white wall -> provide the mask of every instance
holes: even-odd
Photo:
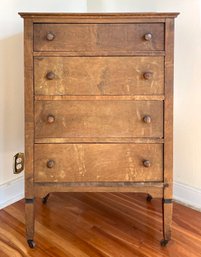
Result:
[[[12,158],[15,153],[23,150],[23,74],[23,57],[22,20],[16,13],[20,11],[34,11],[83,12],[87,11],[92,12],[119,12],[170,11],[181,13],[176,20],[175,57],[175,86],[174,129],[174,175],[176,183],[176,194],[180,196],[181,192],[180,187],[184,190],[181,197],[176,197],[184,201],[191,189],[198,195],[201,191],[201,114],[201,103],[200,99],[201,93],[200,75],[201,59],[201,0],[152,0],[87,0],[74,0],[70,1],[62,0],[20,0],[2,0],[0,10],[0,119],[1,123],[0,130],[0,185],[19,177],[12,174]],[[188,190],[183,187],[188,184]]]
[[[62,0],[1,0],[0,11],[0,208],[22,197],[23,193],[23,183],[22,179],[23,173],[17,175],[13,175],[13,157],[16,152],[24,152],[24,100],[23,79],[24,81],[23,70],[23,19],[18,14],[18,12],[26,11],[45,12],[87,12],[87,7],[86,0],[74,0],[70,1]]]
[[[201,0],[166,0],[168,1],[160,0],[139,0],[96,0],[98,1],[88,0],[88,11],[93,12],[133,12],[154,11],[161,12],[181,12],[176,20],[175,33],[175,80],[174,87],[175,91],[174,102],[174,172],[175,190],[174,194],[175,198],[187,204],[189,204],[201,209],[201,99],[201,85],[199,76],[201,73]]]

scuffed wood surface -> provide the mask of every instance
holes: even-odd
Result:
[[[106,51],[92,52],[83,51],[77,52],[69,52],[59,51],[53,52],[47,51],[37,52],[33,52],[33,56],[36,57],[42,57],[40,58],[47,57],[88,57],[90,56],[95,57],[99,56],[103,57],[112,56],[135,56],[165,56],[165,51],[157,51],[151,50],[153,51],[126,51],[128,52],[120,51],[116,52]]]
[[[165,183],[169,183],[169,186],[164,189],[164,194],[165,198],[172,198],[173,190],[173,90],[173,83],[174,61],[174,21],[170,19],[167,19],[166,28],[167,33],[166,42],[165,46],[166,46],[165,69],[166,76],[165,79],[165,90],[164,113],[164,135],[165,139],[164,152],[164,181]]]
[[[164,57],[81,57],[40,57],[34,59],[34,73],[35,95],[42,95],[102,95],[162,95],[164,92]],[[46,77],[49,71],[55,73],[55,78],[49,81]],[[150,72],[154,75],[147,81],[144,77],[144,73]]]
[[[172,134],[173,86],[173,19],[178,13],[100,14],[29,14],[21,13],[25,20],[25,101],[26,167],[25,173],[26,181],[26,197],[31,198],[39,194],[54,190],[63,191],[75,190],[80,191],[95,191],[96,187],[101,191],[108,191],[112,190],[111,181],[149,181],[151,185],[143,183],[139,187],[133,186],[133,191],[146,192],[158,197],[172,198],[172,147],[173,139]],[[155,256],[159,256],[157,246],[155,252],[142,245],[141,241],[129,241],[128,235],[130,230],[126,231],[126,236],[123,241],[118,238],[116,229],[113,234],[109,233],[106,243],[99,241],[90,233],[86,240],[87,244],[79,240],[89,231],[79,231],[73,239],[76,245],[71,244],[72,229],[69,233],[68,240],[63,240],[63,236],[54,238],[55,232],[54,219],[50,219],[51,223],[51,230],[44,229],[49,241],[59,242],[59,248],[50,245],[51,253],[47,256],[108,256]],[[172,214],[171,205],[164,207],[164,223],[163,230],[165,238],[170,239]],[[34,232],[33,221],[33,205],[26,209],[27,223],[27,238],[33,239]],[[146,222],[142,223],[143,231],[151,230],[149,241],[155,234],[157,230],[153,223],[149,223],[150,215],[147,215]],[[65,224],[65,220],[60,217],[59,225],[75,228],[77,219],[73,220],[69,215]],[[89,225],[102,239],[108,231],[102,230],[102,223],[97,230],[95,222]],[[142,167],[142,158],[147,159],[145,155],[151,159],[151,168]],[[49,250],[43,244],[36,257],[44,256]],[[142,79],[143,72],[153,72],[153,77],[146,81]],[[47,170],[47,161],[55,158],[55,164],[52,168]],[[115,185],[114,191],[132,189],[129,185],[122,187]],[[124,203],[122,213],[126,214],[125,221],[129,220],[127,215],[129,207]],[[52,71],[56,74],[48,77],[54,81],[45,81],[46,73]],[[7,256],[19,255],[10,248]],[[182,247],[174,256],[184,256]],[[95,185],[99,182],[108,183],[108,187]],[[33,147],[36,142],[41,144],[36,145],[35,158],[33,154]],[[133,219],[132,225],[138,226],[138,219]],[[93,181],[94,185],[89,188],[89,181]],[[83,185],[73,185],[74,181]],[[101,198],[104,204],[108,199]],[[114,214],[118,216],[119,207]],[[37,228],[41,234],[42,227]],[[135,216],[132,209],[131,217]],[[21,255],[28,255],[22,251]],[[198,251],[191,251],[192,255]],[[142,214],[147,214],[143,209]],[[44,214],[45,219],[49,216]],[[77,248],[80,242],[81,247]],[[77,239],[77,235],[82,236]]]
[[[65,137],[154,137],[163,138],[163,101],[35,101],[35,138],[40,138],[47,137],[51,138],[56,137],[60,138]],[[152,119],[151,123],[149,124],[144,123],[143,118],[146,115],[150,115]],[[51,125],[47,121],[48,115],[52,115],[55,117],[55,121]]]
[[[122,51],[126,52],[129,51],[144,51],[142,50],[149,51],[151,50],[160,51],[164,50],[164,23],[150,23],[145,24],[141,23],[142,24],[34,24],[34,51],[63,51],[74,52],[87,51],[92,52],[107,51],[115,52]],[[47,41],[46,36],[49,31],[55,35],[55,39],[52,41]],[[147,41],[143,38],[146,33],[150,33],[153,35],[153,39],[151,41]]]
[[[130,96],[126,95],[122,96],[105,96],[101,95],[97,96],[76,96],[58,95],[37,95],[33,98],[35,98],[35,100],[62,100],[66,101],[66,100],[70,101],[79,100],[85,101],[83,100],[91,101],[108,100],[108,101],[113,100],[128,100],[143,101],[147,100],[152,101],[162,101],[166,98],[165,97],[164,95],[136,95]]]
[[[130,182],[126,181],[128,182],[61,182],[57,183],[53,182],[35,182],[35,195],[38,197],[44,197],[44,195],[46,195],[51,192],[129,192],[133,192],[140,193],[138,192],[149,194],[153,197],[156,198],[162,198],[163,196],[163,188],[164,186],[162,182]]]
[[[34,182],[71,182],[108,181],[106,182],[115,181],[163,181],[163,144],[85,144],[69,144],[65,145],[59,144],[40,144],[35,146],[34,157],[35,155],[34,163],[35,161]],[[147,168],[143,166],[143,161],[148,159],[151,163],[151,166]],[[53,160],[55,164],[52,168],[48,168],[47,165],[48,160]]]
[[[120,137],[116,138],[112,137],[90,137],[80,138],[76,137],[66,138],[52,138],[42,137],[44,138],[39,138],[35,139],[35,143],[77,143],[121,143],[138,143],[136,144],[143,143],[151,144],[154,143],[164,143],[164,139],[162,138],[136,138]]]
[[[24,78],[24,87],[25,99],[24,103],[25,107],[25,133],[24,137],[25,145],[25,182],[26,180],[25,187],[25,196],[28,198],[33,198],[34,194],[33,175],[33,165],[34,167],[33,159],[33,155],[34,133],[34,97],[33,99],[34,91],[33,93],[34,87],[33,82],[34,78],[33,69],[33,58],[32,54],[33,46],[33,25],[32,21],[28,19],[24,23],[24,68],[25,75]]]

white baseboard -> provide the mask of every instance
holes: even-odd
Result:
[[[179,182],[174,182],[174,200],[175,200],[182,204],[194,209],[201,211],[201,189],[190,186],[187,185]]]
[[[174,199],[182,204],[187,206],[198,210],[201,211],[201,189],[195,188],[184,184],[179,182],[174,182]],[[15,202],[24,198],[24,178],[23,176],[12,181],[4,183],[5,184],[0,185],[0,209],[1,209]]]
[[[24,198],[24,178],[23,176],[13,180],[5,183],[1,185],[0,186],[0,209],[1,209],[15,202]]]

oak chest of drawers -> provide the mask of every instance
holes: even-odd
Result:
[[[148,194],[148,200],[152,197],[161,198],[163,206],[163,246],[167,243],[171,236],[172,202],[172,172],[173,160],[172,156],[173,136],[172,130],[173,112],[173,51],[174,19],[177,13],[132,13],[110,14],[57,14],[21,13],[25,26],[24,36],[25,64],[25,186],[26,220],[27,239],[30,247],[34,247],[34,198],[38,196],[43,197],[51,192],[67,192],[71,191],[80,192],[140,192]]]

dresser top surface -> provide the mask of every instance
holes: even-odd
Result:
[[[123,13],[124,12],[118,13],[103,13],[105,12],[99,13],[58,13],[51,13],[45,12],[47,13],[37,12],[19,12],[19,15],[24,18],[46,18],[44,17],[51,18],[111,18],[109,19],[116,18],[174,18],[176,17],[180,14],[176,12],[166,12],[168,13],[160,12],[134,12],[136,13],[131,12]]]

